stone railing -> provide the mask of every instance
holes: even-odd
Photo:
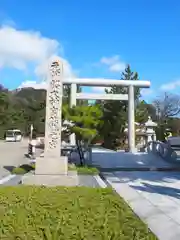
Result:
[[[82,149],[83,153],[83,157],[84,157],[83,161],[85,165],[91,166],[92,164],[92,149],[90,145],[88,148],[84,149],[84,148]],[[68,156],[70,162],[72,162],[76,164],[80,164],[80,158],[77,148],[73,148],[75,149],[71,149],[71,152],[70,150],[67,156]]]
[[[158,141],[150,141],[152,142],[148,142],[146,150],[148,151],[146,152],[152,153],[158,156],[159,156],[165,160],[171,162],[176,162],[177,160],[177,155],[176,153],[171,146],[167,143],[162,142]]]
[[[62,142],[62,146],[61,153],[63,156],[67,156],[70,161],[74,163],[80,164],[80,157],[78,152],[76,144],[75,146],[69,145],[71,144],[66,144]],[[84,164],[88,165],[92,165],[92,147],[91,145],[86,149],[84,149],[84,146],[82,150],[83,150],[84,160]],[[36,139],[36,148],[44,149],[44,138],[42,137],[40,137]],[[42,155],[43,157],[43,154]]]

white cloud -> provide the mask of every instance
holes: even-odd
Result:
[[[44,61],[35,68],[35,74],[42,79],[45,79],[46,75],[47,77],[49,64],[51,62],[51,58],[55,57],[53,55],[52,57]],[[63,63],[63,73],[65,78],[73,77],[74,75],[72,68],[68,61],[60,57],[59,58]]]
[[[44,37],[38,32],[32,31],[26,31],[18,30],[12,27],[8,26],[2,26],[0,29],[0,67],[10,67],[22,70],[26,69],[28,63],[40,64],[55,54],[58,53],[60,46],[59,42],[56,40]]]
[[[124,70],[126,66],[126,64],[122,61],[120,60],[120,56],[118,55],[113,56],[108,58],[109,57],[103,57],[100,59],[100,63],[105,65],[108,66],[108,70],[112,72],[120,72]]]
[[[43,81],[39,83],[38,83],[35,81],[27,81],[29,80],[22,82],[20,86],[17,88],[27,88],[42,89],[46,89],[47,85],[48,84],[44,81]]]
[[[48,70],[49,64],[51,60],[51,58],[43,62],[35,68],[35,74],[40,77],[41,81],[39,82],[35,81],[27,80],[21,83],[19,87],[17,88],[26,88],[31,87],[35,89],[46,89],[47,85],[47,80],[46,78],[48,74]],[[68,62],[68,61],[62,58],[58,57],[63,63],[63,73],[65,78],[70,78],[75,77],[74,72],[72,69],[71,65]]]
[[[30,65],[34,67],[34,73],[37,77],[40,82],[39,84],[34,81],[25,81],[18,87],[28,87],[41,88],[41,86],[45,86],[44,80],[46,79],[49,62],[53,56],[57,56],[61,51],[62,53],[62,48],[60,44],[57,40],[49,38],[42,36],[40,32],[34,31],[25,31],[16,29],[11,23],[11,26],[3,25],[5,26],[0,27],[0,68],[8,67],[17,69],[23,71],[27,72]],[[73,77],[73,72],[72,67],[66,59],[60,57],[60,60],[62,60],[64,65],[64,73],[65,77]]]
[[[177,87],[180,87],[180,80],[176,80],[176,81],[161,85],[160,90],[166,90],[164,91],[169,90],[173,90]]]

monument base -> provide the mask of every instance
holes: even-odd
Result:
[[[67,175],[68,171],[68,158],[66,156],[62,156],[58,158],[50,158],[42,157],[36,158],[36,163],[35,174],[40,175]]]
[[[22,179],[22,184],[27,185],[35,185],[52,187],[55,186],[64,186],[68,187],[73,186],[78,186],[79,182],[77,172],[68,172],[67,174],[55,175],[44,175],[29,173],[23,176]]]
[[[22,177],[22,184],[27,185],[34,185],[55,186],[76,186],[79,184],[78,180],[78,176],[76,171],[68,171],[68,158],[64,156],[62,156],[58,158],[53,158],[40,157],[36,159],[36,164],[35,173],[29,172],[31,173],[28,173]]]

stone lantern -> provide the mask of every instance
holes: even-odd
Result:
[[[157,127],[157,123],[153,122],[150,116],[149,115],[148,120],[145,124],[146,129],[147,141],[148,142],[152,141],[156,141],[156,138],[155,127]]]

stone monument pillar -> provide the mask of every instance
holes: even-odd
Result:
[[[35,185],[39,185],[56,186],[60,185],[67,186],[71,186],[78,185],[78,177],[76,172],[68,173],[68,158],[64,156],[61,156],[61,141],[62,119],[62,107],[63,85],[63,65],[61,61],[57,58],[52,61],[49,68],[48,83],[46,101],[46,110],[45,133],[45,144],[44,157],[36,158],[35,174],[31,174],[25,175],[22,179],[22,184]]]
[[[70,107],[73,108],[71,107],[76,106],[76,100],[77,86],[76,84],[71,84],[70,100]],[[72,133],[70,136],[70,144],[72,145],[76,145],[76,138],[75,133]]]
[[[61,139],[62,117],[62,107],[63,85],[63,65],[61,61],[57,58],[51,63],[48,76],[48,83],[46,101],[46,110],[45,133],[45,143],[44,158],[37,159],[36,163],[36,167],[35,174],[51,174],[55,175],[60,174],[67,174],[68,166],[67,157],[60,156],[61,154]]]

